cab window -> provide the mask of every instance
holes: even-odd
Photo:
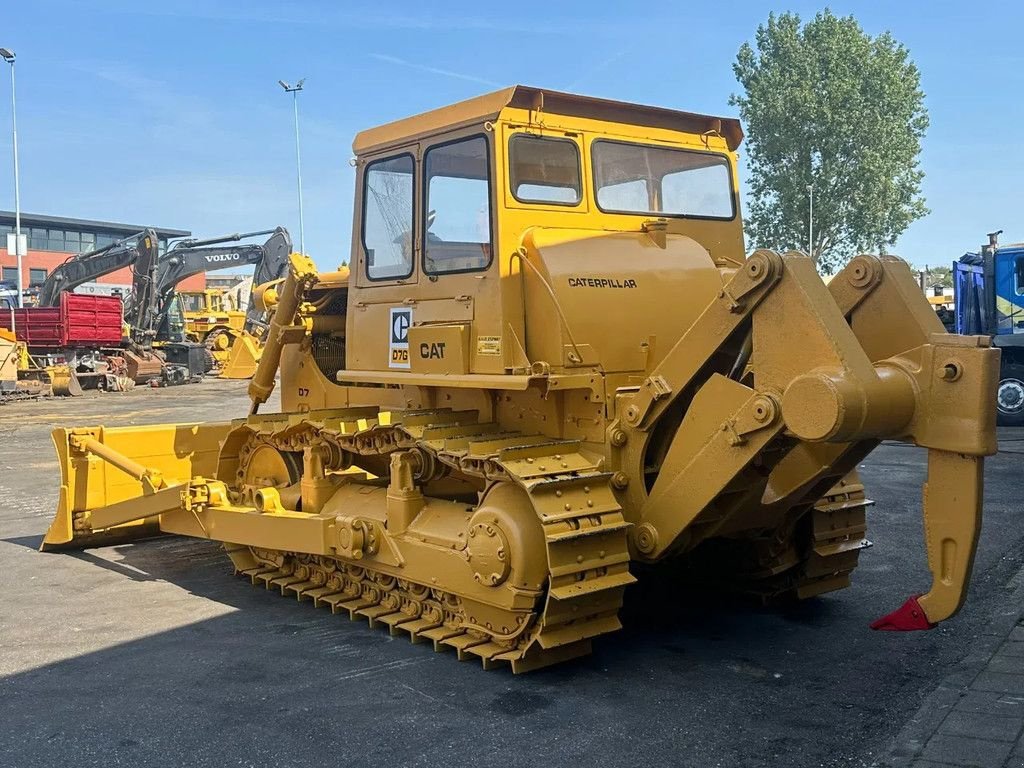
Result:
[[[425,271],[429,274],[457,273],[485,269],[491,262],[491,184],[487,140],[482,135],[430,147],[424,156],[425,190],[423,246]]]
[[[408,278],[413,272],[413,184],[414,162],[412,155],[404,154],[368,163],[364,176],[362,232],[362,244],[365,252],[367,277],[372,280],[388,280]]]
[[[664,215],[728,220],[735,216],[730,170],[727,158],[715,153],[605,140],[598,140],[592,146],[595,190],[598,207],[605,212]]]
[[[576,143],[568,139],[543,137],[522,133],[513,136],[509,142],[509,164],[511,192],[517,201],[527,203],[540,203],[576,206],[581,200],[581,178],[579,153]]]

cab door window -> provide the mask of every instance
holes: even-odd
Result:
[[[408,278],[413,272],[413,189],[414,159],[409,153],[372,162],[367,166],[364,176],[362,232],[362,243],[365,253],[367,277],[371,280],[391,280]]]
[[[483,270],[491,263],[491,179],[487,139],[482,135],[429,147],[424,157],[425,189],[423,247],[425,272],[433,275]]]

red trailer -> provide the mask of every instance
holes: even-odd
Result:
[[[92,296],[63,292],[58,307],[32,307],[13,310],[15,332],[18,340],[26,343],[31,351],[49,352],[61,349],[67,350],[118,346],[122,339],[122,303],[120,297]],[[0,313],[0,322],[9,323],[10,313]]]

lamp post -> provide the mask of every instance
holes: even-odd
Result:
[[[303,90],[304,78],[297,81],[294,86],[282,80],[277,81],[285,91],[293,95],[297,174],[297,182],[299,215],[300,252],[305,253],[304,240],[304,227],[301,170],[301,162],[299,132],[299,121],[297,101],[297,95],[299,91]]]
[[[22,259],[23,255],[21,245],[19,168],[17,134],[15,83],[15,64],[16,56],[14,52],[6,48],[0,48],[0,56],[10,65],[11,79],[12,124],[14,168],[15,204],[15,249],[17,272],[17,298],[18,308],[23,307],[23,292]]]
[[[809,193],[808,237],[809,239],[809,245],[808,254],[814,259],[813,219],[813,205],[814,187],[812,183],[811,185],[806,186]]]

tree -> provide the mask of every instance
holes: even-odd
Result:
[[[872,39],[852,16],[840,18],[826,10],[804,25],[796,13],[772,14],[757,30],[753,46],[746,42],[739,50],[733,70],[745,93],[731,96],[730,103],[738,107],[748,135],[749,192],[748,241],[758,247],[807,250],[810,188],[813,186],[813,242],[811,250],[821,272],[834,272],[857,253],[866,250],[885,251],[910,224],[928,213],[921,191],[923,175],[919,166],[920,143],[929,123],[918,71],[905,47],[886,32]]]

